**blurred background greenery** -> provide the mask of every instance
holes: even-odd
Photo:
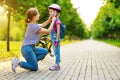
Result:
[[[106,2],[105,6],[101,7],[100,11],[97,16],[92,25],[91,26],[91,33],[94,38],[107,39],[119,40],[120,38],[120,0],[107,0],[107,4]]]
[[[39,19],[38,23],[41,23],[48,19],[49,15],[48,6],[53,3],[56,3],[60,5],[62,9],[62,10],[60,18],[63,23],[67,26],[66,33],[67,36],[65,37],[68,39],[84,38],[88,38],[89,36],[88,31],[84,23],[81,19],[76,10],[77,9],[74,9],[70,0],[65,1],[63,0],[25,0],[27,1],[23,0],[1,0],[0,4],[1,2],[4,3],[0,5],[2,5],[6,8],[10,10],[11,10],[11,16],[10,33],[10,40],[13,41],[19,41],[23,40],[23,38],[26,26],[25,27],[25,23],[24,21],[26,17],[26,13],[27,9],[29,9],[31,7],[37,7],[40,13],[40,21]],[[7,37],[6,33],[7,23],[6,25],[7,21],[7,18],[5,16],[1,15],[0,18],[1,16],[0,23],[0,40],[6,40],[6,35]],[[8,7],[4,6],[7,5]],[[6,1],[5,2],[5,3],[2,2]]]

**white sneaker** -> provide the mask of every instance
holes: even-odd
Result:
[[[16,58],[12,58],[12,71],[15,72],[17,71],[15,71],[18,66],[19,62]]]

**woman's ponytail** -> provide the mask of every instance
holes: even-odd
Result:
[[[25,20],[26,23],[29,23],[30,21],[29,17],[28,19],[27,17]]]

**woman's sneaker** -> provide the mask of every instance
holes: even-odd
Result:
[[[12,58],[12,71],[15,72],[16,72],[16,68],[18,67],[19,63],[19,62],[16,58]]]
[[[56,70],[60,70],[60,65],[59,64],[55,64],[53,65],[48,69],[52,71]]]

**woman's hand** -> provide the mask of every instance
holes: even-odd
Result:
[[[51,21],[52,23],[52,20],[53,16],[51,14],[48,19],[50,23]]]
[[[53,18],[52,16],[52,21],[54,21],[54,23],[56,19],[55,15]]]

